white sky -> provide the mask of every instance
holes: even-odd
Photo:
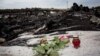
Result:
[[[11,8],[9,9],[18,8],[29,8],[36,7],[49,8],[67,8],[67,1],[68,1],[68,7],[71,7],[73,3],[74,2],[78,2],[76,3],[86,5],[91,7],[94,6],[100,6],[100,0],[5,0],[0,0],[0,9],[7,9]]]

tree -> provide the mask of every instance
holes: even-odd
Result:
[[[96,17],[100,17],[100,15],[97,9],[96,11],[95,9],[94,14]]]
[[[89,12],[89,7],[87,6],[85,7],[84,5],[83,10],[83,11],[88,12]]]
[[[83,5],[82,4],[79,6],[81,11],[83,10]]]
[[[75,11],[79,11],[80,9],[80,8],[77,3],[73,3],[72,10]]]

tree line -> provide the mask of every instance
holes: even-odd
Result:
[[[73,6],[71,8],[72,11],[80,11],[89,12],[90,10],[88,6],[83,6],[82,4],[80,5],[76,4],[78,3],[73,3]]]

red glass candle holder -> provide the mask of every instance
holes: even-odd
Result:
[[[76,48],[76,49],[80,47],[80,41],[79,37],[73,37],[72,43],[73,43],[74,48]]]

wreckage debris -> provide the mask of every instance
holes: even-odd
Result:
[[[7,10],[0,10],[0,36],[4,38],[5,38],[6,41],[13,40],[11,39],[17,38],[18,35],[24,32],[33,32],[33,34],[40,34],[47,33],[55,31],[70,30],[95,30],[100,29],[99,26],[100,28],[100,23],[99,25],[96,21],[96,25],[92,25],[95,24],[93,20],[91,19],[94,17],[91,17],[91,14],[77,12],[69,12],[65,10],[60,10],[54,9],[56,10],[46,9],[41,9],[35,8],[37,9],[15,9],[9,10],[11,9]],[[73,27],[71,26],[76,26],[78,27]],[[92,16],[94,16],[93,13]],[[79,26],[76,25],[81,25]],[[98,26],[97,28],[95,27]]]

